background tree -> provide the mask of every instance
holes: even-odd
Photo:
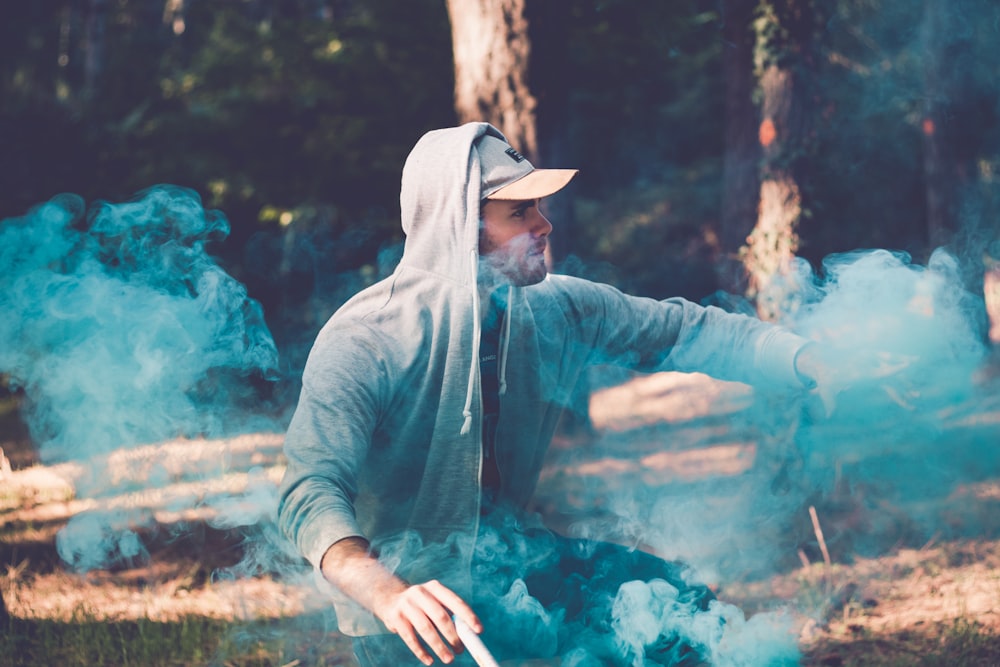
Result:
[[[961,224],[961,201],[975,177],[976,138],[966,133],[972,84],[968,63],[962,62],[963,55],[974,51],[971,29],[965,13],[954,11],[956,3],[937,0],[924,0],[923,39],[925,47],[924,71],[925,91],[925,115],[922,123],[926,190],[928,236],[932,247],[953,242]]]
[[[190,187],[229,218],[233,233],[214,249],[228,270],[249,287],[292,360],[343,296],[391,268],[400,238],[397,204],[400,166],[413,142],[427,129],[456,123],[455,64],[448,4],[435,0],[251,0],[223,3],[170,0],[38,0],[6,14],[0,33],[0,218],[14,216],[62,191],[119,202],[158,182]],[[745,15],[758,3],[747,0],[675,0],[667,4],[637,0],[523,0],[455,3],[451,11],[491,11],[499,31],[517,38],[496,48],[519,50],[512,60],[518,84],[497,80],[510,91],[529,90],[511,99],[534,117],[536,145],[512,138],[542,166],[578,166],[582,171],[551,213],[558,225],[552,241],[559,270],[602,280],[636,294],[706,300],[720,288],[738,293],[715,258],[730,256],[748,234],[760,192],[752,166],[760,146],[762,95],[749,102],[725,68],[735,65],[747,87]],[[828,253],[875,247],[906,251],[922,262],[930,251],[928,188],[949,188],[959,239],[969,237],[963,261],[997,253],[994,223],[1000,214],[997,32],[1000,6],[990,0],[935,4],[944,17],[929,22],[905,0],[836,0],[832,2],[766,2],[773,17],[765,51],[776,67],[791,71],[791,130],[799,102],[810,122],[797,134],[782,131],[779,113],[767,168],[791,172],[801,196],[798,255],[818,268]],[[957,140],[934,149],[923,129],[929,112],[937,114],[938,139],[958,131]],[[484,95],[475,118],[487,117],[509,101]],[[928,25],[947,26],[929,50]],[[938,171],[925,170],[924,155],[940,155]],[[926,58],[940,51],[944,69]],[[801,35],[795,21],[814,21]]]
[[[971,300],[970,308],[978,312],[985,337],[989,334],[987,304],[995,308],[995,269],[990,246],[996,242],[996,225],[990,218],[987,201],[991,193],[988,184],[990,176],[984,144],[990,143],[981,131],[1000,122],[995,94],[984,96],[987,87],[982,86],[980,52],[986,61],[992,57],[979,47],[984,41],[973,17],[980,14],[975,0],[961,0],[946,3],[939,0],[925,0],[922,33],[925,50],[924,68],[925,110],[922,125],[928,239],[931,247],[947,247],[960,257],[965,285],[980,298],[989,293],[990,301]]]
[[[817,108],[815,92],[811,88],[816,72],[819,27],[823,25],[820,11],[814,0],[765,0],[759,7],[757,51],[756,59],[761,107],[759,138],[764,157],[757,222],[747,241],[743,256],[749,278],[748,295],[756,300],[758,314],[765,319],[776,319],[789,309],[788,298],[797,292],[794,286],[785,287],[791,261],[798,249],[799,240],[797,229],[804,212],[803,188],[809,177],[809,164],[814,141],[812,126]]]
[[[527,2],[525,11],[531,48],[528,66],[528,84],[537,104],[535,115],[536,141],[535,163],[542,167],[563,167],[573,164],[570,142],[571,117],[569,104],[572,84],[570,49],[571,21],[573,0],[549,0],[542,2]],[[549,240],[549,251],[552,263],[557,264],[581,250],[577,245],[579,235],[572,202],[576,186],[572,183],[567,190],[543,202],[544,212],[558,227],[558,232]]]
[[[95,94],[103,72],[107,22],[110,4],[108,0],[87,0],[84,7],[83,26],[83,45],[82,49],[84,57],[83,72],[82,97],[86,100],[92,99]]]
[[[498,127],[513,145],[537,165],[558,163],[566,156],[563,147],[568,134],[567,119],[567,88],[564,82],[568,33],[565,16],[569,3],[564,0],[531,4],[534,10],[529,21],[525,0],[448,0],[448,7],[452,28],[455,71],[455,109],[460,122],[487,121]],[[559,427],[562,432],[584,433],[589,430],[589,382],[583,376],[575,389]],[[558,240],[567,244],[579,236],[573,232],[572,211],[565,194],[545,201],[546,212],[559,227]],[[548,263],[553,265],[553,246],[551,242],[547,249]],[[538,90],[544,101],[540,106],[533,90]],[[563,245],[560,255],[565,257],[569,245]],[[536,42],[543,46],[536,50],[532,45]]]
[[[719,228],[719,253],[715,266],[720,289],[735,295],[745,294],[748,288],[747,268],[741,259],[740,252],[757,219],[760,188],[761,145],[758,139],[759,111],[754,101],[756,85],[754,62],[756,36],[752,26],[759,0],[725,0],[721,17],[723,70],[725,79],[725,147],[722,200]]]
[[[618,285],[630,292],[661,298],[676,295],[702,300],[718,289],[712,263],[719,212],[724,131],[724,88],[720,57],[722,45],[715,3],[695,0],[660,3],[625,0],[594,2],[575,0],[563,18],[569,29],[567,64],[562,76],[569,88],[567,157],[559,162],[581,169],[571,188],[577,236],[573,241],[576,253],[559,269]]]
[[[454,105],[459,122],[484,121],[492,123],[505,134],[509,142],[533,162],[537,161],[538,147],[535,116],[536,100],[528,86],[528,67],[531,49],[525,12],[525,0],[448,0],[447,5],[450,19],[455,71]]]

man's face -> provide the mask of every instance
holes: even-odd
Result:
[[[544,254],[552,226],[538,209],[538,200],[488,200],[481,208],[482,225],[480,230],[479,249],[481,265],[487,274],[484,278],[491,281],[509,283],[516,286],[524,286],[537,283],[544,279],[547,273]]]

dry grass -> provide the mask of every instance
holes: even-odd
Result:
[[[326,604],[290,560],[277,570],[233,578],[219,577],[246,556],[246,535],[254,536],[255,493],[281,477],[281,434],[254,434],[219,440],[178,440],[119,451],[85,462],[47,466],[34,464],[13,440],[2,443],[14,465],[0,468],[0,590],[10,613],[0,664],[143,664],[321,665],[350,664],[348,640],[327,628]],[[719,597],[751,613],[780,607],[794,611],[798,622],[805,665],[998,665],[1000,655],[1000,541],[984,538],[934,540],[920,547],[891,546],[874,559],[836,548],[830,564],[811,550],[795,556],[773,575],[734,577],[718,584]],[[596,484],[696,484],[709,479],[741,479],[760,462],[753,432],[726,429],[726,417],[747,407],[743,388],[692,376],[663,375],[597,394],[594,414],[606,436],[600,448],[583,442],[560,442],[541,482],[540,503],[558,523],[563,512],[601,516],[601,496],[580,490]],[[141,539],[147,552],[133,560],[80,574],[69,571],[56,552],[56,535],[74,516],[118,510]],[[1000,526],[1000,518],[986,516],[1000,497],[998,481],[987,479],[958,488],[935,510]],[[819,506],[818,518],[831,535],[849,534],[873,518],[857,514],[859,488],[848,491],[854,504]],[[996,425],[996,414],[954,416],[954,424]],[[242,498],[249,520],[243,525],[219,525],[220,514],[239,512]],[[667,428],[680,447],[665,449],[659,428]],[[807,516],[801,530],[812,535]]]

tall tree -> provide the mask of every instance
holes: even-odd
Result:
[[[524,0],[448,0],[447,5],[452,28],[455,71],[455,109],[460,122],[483,120],[490,122],[499,128],[516,148],[535,163],[538,155],[535,112],[536,100],[528,85],[528,71],[530,48]]]
[[[530,90],[537,103],[535,116],[536,136],[535,165],[550,167],[564,167],[573,165],[573,157],[569,155],[569,98],[572,81],[568,74],[571,70],[569,55],[570,16],[572,0],[545,0],[527,3],[525,10],[531,48],[528,75]],[[565,192],[543,201],[543,210],[556,227],[556,232],[550,240],[549,248],[552,262],[557,263],[580,250],[573,244],[581,237],[574,228],[576,223],[573,210],[571,195]]]
[[[448,0],[447,4],[452,27],[455,74],[455,108],[459,122],[486,120],[499,128],[514,146],[537,165],[543,160],[559,159],[565,134],[565,111],[567,91],[560,72],[567,36],[564,16],[561,21],[558,13],[568,8],[565,0],[545,0],[533,8],[534,33],[546,36],[540,40],[548,45],[542,67],[531,68],[531,38],[525,0]],[[577,435],[590,433],[588,380],[584,376],[576,387],[559,427],[562,432]],[[556,198],[557,210],[551,210],[552,202],[546,202],[546,214],[571,225],[570,209],[563,198]],[[540,91],[547,96],[544,114],[537,115],[538,101],[528,84],[531,70]],[[547,129],[550,141],[539,143],[539,125]],[[552,264],[552,246],[547,251],[548,262]],[[564,238],[570,238],[572,233],[564,233]]]
[[[995,299],[994,273],[985,271],[984,256],[992,239],[996,237],[994,225],[983,219],[990,217],[983,200],[980,161],[984,156],[984,140],[989,128],[998,122],[994,88],[990,90],[976,77],[983,66],[990,67],[989,55],[977,39],[977,17],[983,16],[981,0],[925,0],[923,21],[924,71],[924,116],[922,121],[928,240],[931,248],[947,247],[958,257],[965,285],[975,295]],[[979,299],[969,307],[979,316],[986,337],[987,304]]]
[[[82,94],[84,100],[91,100],[96,94],[100,79],[103,74],[106,42],[106,29],[110,3],[106,0],[88,0],[85,7],[83,36],[84,76]]]
[[[744,294],[748,287],[747,268],[740,259],[739,252],[753,228],[756,219],[760,192],[760,175],[761,147],[758,137],[759,113],[754,101],[755,78],[754,69],[755,36],[752,27],[758,0],[724,0],[722,20],[723,51],[722,56],[725,81],[725,144],[722,207],[719,228],[719,255],[715,264],[719,288],[733,294]]]
[[[989,341],[994,345],[1000,345],[1000,262],[988,258],[985,266],[983,284],[985,307],[989,324],[987,336]]]
[[[924,0],[924,26],[923,24],[925,105],[923,122],[924,162],[928,233],[930,244],[934,247],[951,242],[959,228],[961,191],[967,187],[974,174],[971,169],[975,148],[963,139],[963,118],[961,112],[966,96],[961,73],[953,72],[958,54],[970,48],[969,30],[961,25],[966,21],[953,11],[953,2],[942,0]]]
[[[763,0],[760,5],[757,26],[756,65],[761,103],[761,121],[757,135],[764,154],[757,222],[741,252],[749,278],[748,295],[755,298],[758,314],[765,319],[776,319],[791,306],[786,300],[796,291],[788,284],[790,263],[798,249],[798,226],[803,214],[803,183],[808,179],[808,165],[813,134],[810,127],[812,109],[816,100],[810,85],[817,63],[817,42],[822,23],[818,0]]]

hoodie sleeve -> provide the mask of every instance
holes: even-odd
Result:
[[[687,372],[701,372],[720,379],[742,382],[760,387],[785,388],[802,388],[806,385],[795,369],[795,357],[809,341],[788,330],[745,315],[729,313],[715,307],[704,307],[681,298],[673,298],[662,301],[626,295],[611,286],[570,279],[573,317],[579,319],[581,333],[592,350],[591,361],[598,364],[613,364],[645,372],[672,370]]]
[[[381,410],[387,365],[370,339],[361,332],[344,332],[325,331],[314,346],[306,365],[300,398],[286,435],[284,448],[287,460],[287,466],[279,491],[278,519],[280,528],[314,566],[319,567],[321,559],[330,545],[347,537],[364,535],[357,521],[354,507],[360,469],[365,460]]]

